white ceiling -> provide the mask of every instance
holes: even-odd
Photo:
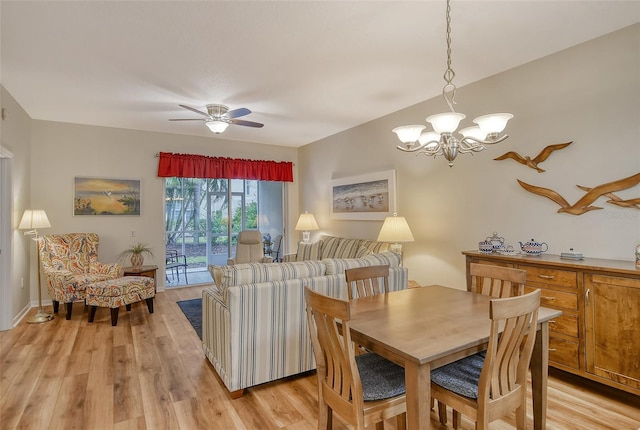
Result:
[[[33,119],[210,137],[298,147],[418,103],[441,93],[445,67],[445,1],[69,1],[1,1],[0,6],[1,32],[1,83]],[[457,1],[452,2],[453,67],[458,87],[556,52],[640,21],[640,1]],[[264,129],[232,126],[222,135],[213,135],[201,121],[169,122],[168,118],[194,118],[199,116],[177,106],[182,103],[204,110],[208,103],[223,103],[234,109],[245,106],[254,112],[243,119],[265,123]]]

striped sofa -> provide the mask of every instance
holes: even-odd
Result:
[[[390,243],[374,241],[362,239],[356,239],[326,235],[320,235],[315,242],[307,244],[299,242],[296,254],[290,254],[284,255],[282,261],[286,262],[299,261],[344,258],[360,258],[372,254],[381,253],[390,250]]]
[[[407,268],[399,267],[400,256],[391,252],[384,252],[357,259],[329,259],[279,263],[252,263],[227,266],[208,266],[216,285],[203,290],[203,322],[202,341],[205,354],[234,398],[241,396],[245,388],[315,369],[315,362],[305,313],[304,286],[308,286],[323,294],[346,299],[347,295],[344,270],[349,268],[385,264],[390,266],[390,290],[406,289],[409,285]]]

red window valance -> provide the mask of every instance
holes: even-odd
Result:
[[[211,157],[199,155],[167,153],[161,152],[159,155],[158,176],[163,177],[228,179],[246,179],[270,181],[293,182],[293,163],[262,160],[235,159],[220,157]]]

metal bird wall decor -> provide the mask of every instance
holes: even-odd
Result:
[[[550,155],[554,151],[562,149],[566,147],[572,143],[572,140],[570,142],[546,146],[533,160],[530,156],[522,156],[515,152],[511,151],[504,154],[494,159],[498,161],[508,159],[512,159],[520,163],[538,171],[539,174],[546,171],[538,166],[538,164],[546,160]]]
[[[608,198],[607,203],[613,204],[622,207],[640,209],[640,198],[629,199],[625,200],[612,193],[630,188],[640,183],[640,172],[632,176],[607,183],[591,188],[578,186],[582,191],[587,191],[585,195],[572,205],[558,193],[550,189],[536,186],[528,184],[518,179],[518,183],[526,190],[532,193],[546,197],[558,204],[561,208],[556,212],[561,213],[568,213],[574,215],[581,215],[589,211],[601,209],[603,208],[591,205],[600,197],[603,196]]]

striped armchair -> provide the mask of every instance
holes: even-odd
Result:
[[[122,277],[124,272],[123,266],[116,264],[103,264],[98,261],[98,252],[99,236],[94,233],[72,233],[70,234],[48,235],[41,236],[38,243],[38,247],[42,269],[47,285],[48,292],[53,302],[54,313],[58,313],[60,302],[65,303],[67,321],[71,318],[73,301],[85,300],[85,292],[87,285],[97,282]]]

